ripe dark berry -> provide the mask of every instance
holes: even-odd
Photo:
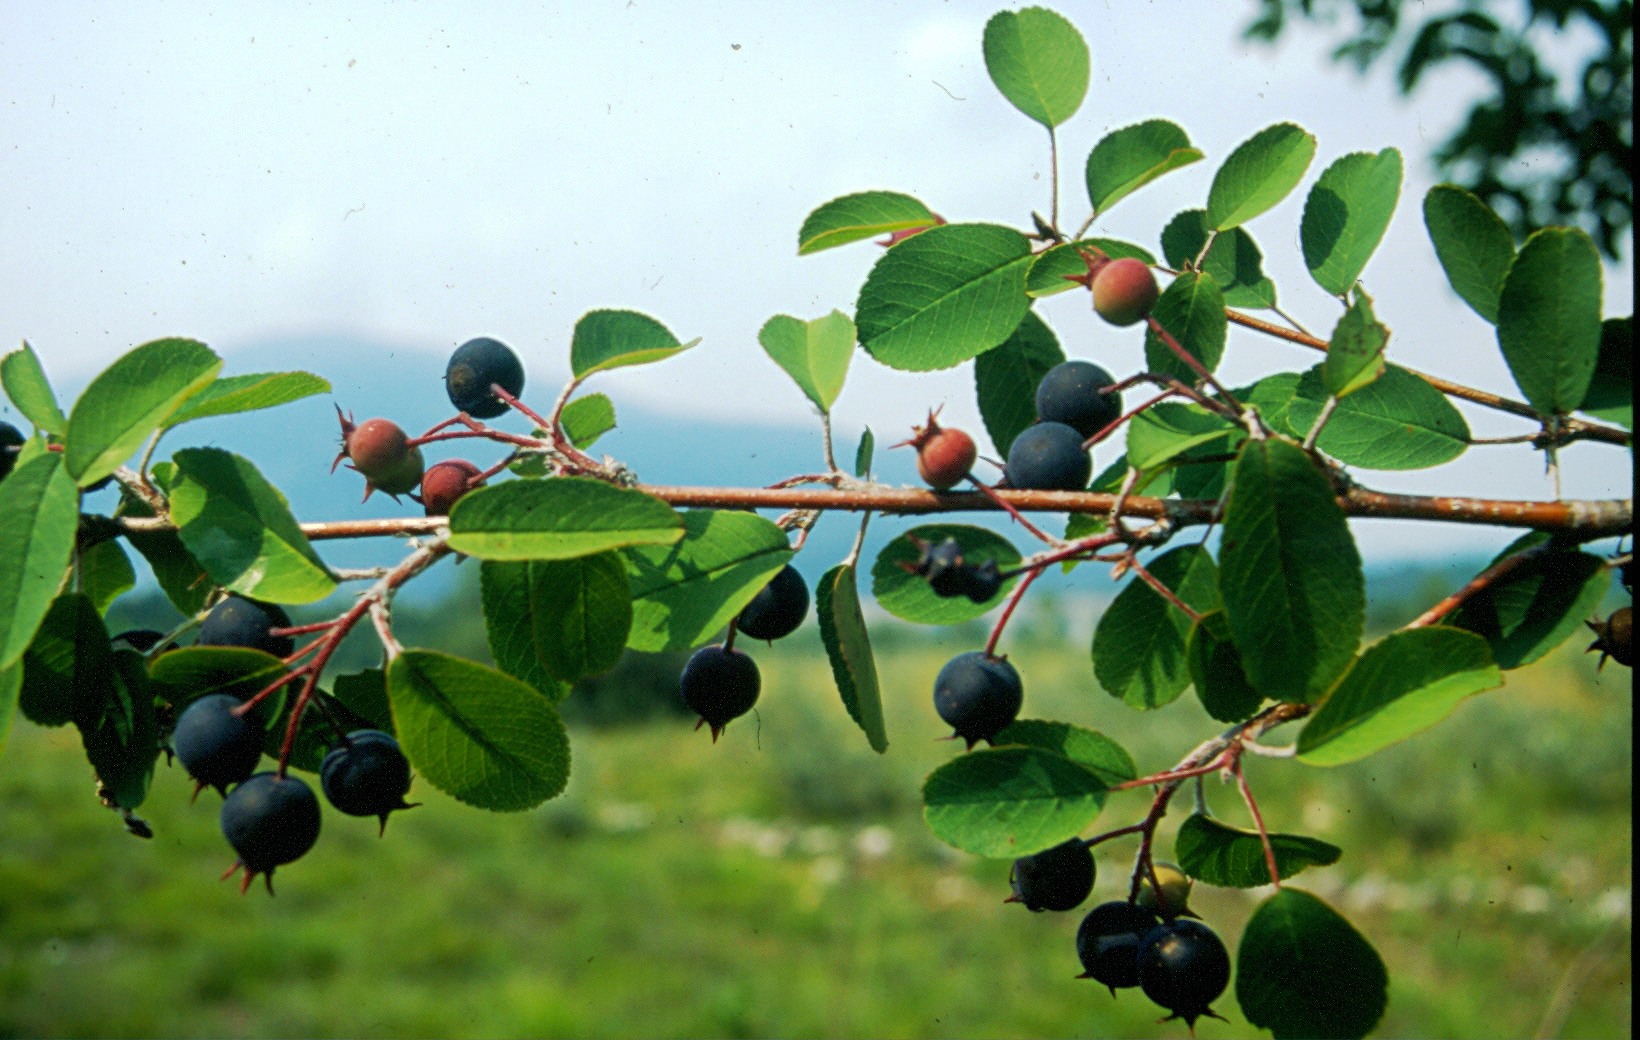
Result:
[[[977,459],[977,448],[971,437],[962,430],[940,426],[936,420],[938,409],[929,412],[926,425],[914,427],[912,438],[893,447],[912,446],[918,451],[917,467],[919,475],[934,490],[948,490],[967,477]]]
[[[342,451],[333,462],[332,469],[345,458],[367,480],[366,499],[376,490],[395,496],[415,490],[423,477],[424,461],[420,448],[412,445],[405,431],[390,420],[377,417],[355,425],[350,416],[343,416],[338,408],[342,434]]]
[[[810,594],[802,575],[788,563],[751,600],[736,619],[736,630],[750,637],[761,640],[772,640],[784,637],[797,629],[806,616],[810,600]]]
[[[515,398],[521,394],[525,379],[524,369],[518,356],[506,345],[492,338],[479,337],[462,344],[449,359],[445,376],[447,392],[453,407],[475,418],[490,418],[502,415],[509,406],[491,391],[492,384],[498,384]]]
[[[455,503],[469,490],[484,485],[484,481],[479,478],[481,472],[477,466],[465,460],[456,459],[437,463],[427,469],[422,479],[420,497],[427,516],[447,516]]]
[[[1627,667],[1632,667],[1633,659],[1632,632],[1632,608],[1625,606],[1616,610],[1604,622],[1592,621],[1585,622],[1596,635],[1596,640],[1588,647],[1588,651],[1600,650],[1602,655],[1596,670],[1603,665],[1607,657]]]
[[[12,471],[21,447],[26,439],[16,427],[8,423],[0,422],[0,480],[4,480]]]
[[[1076,938],[1077,952],[1084,969],[1081,978],[1090,978],[1109,987],[1114,996],[1116,989],[1139,985],[1138,956],[1140,943],[1159,923],[1158,918],[1147,910],[1124,901],[1111,901],[1096,906],[1085,916],[1079,926]]]
[[[1093,305],[1096,312],[1108,322],[1120,326],[1128,326],[1145,319],[1159,297],[1159,288],[1153,273],[1148,265],[1136,258],[1123,258],[1108,262],[1099,269],[1092,282]]]
[[[983,603],[995,596],[1003,580],[994,559],[975,564],[966,561],[962,547],[955,538],[947,538],[937,543],[928,543],[914,540],[919,549],[919,558],[915,563],[901,562],[901,566],[909,572],[926,578],[933,592],[944,599],[963,595],[976,603]]]
[[[988,741],[1015,719],[1022,704],[1022,681],[1013,666],[1003,658],[991,656],[982,651],[971,651],[959,655],[946,663],[936,677],[934,699],[936,710],[942,719],[953,727],[956,736],[965,740],[970,749],[980,740]]]
[[[190,703],[178,718],[172,738],[173,751],[196,784],[195,793],[208,786],[225,795],[227,788],[250,777],[261,759],[264,733],[254,718],[234,714],[243,702],[229,694],[209,694]]]
[[[1040,422],[1021,432],[1011,444],[1004,472],[1009,487],[1021,489],[1081,491],[1086,488],[1092,472],[1092,456],[1081,446],[1085,437],[1072,427],[1058,422]]]
[[[1135,900],[1137,904],[1153,912],[1165,920],[1180,916],[1195,917],[1188,907],[1188,899],[1194,881],[1175,864],[1163,861],[1153,861],[1152,866],[1156,880],[1160,886],[1160,898],[1148,872],[1141,875],[1140,886]]]
[[[1091,849],[1080,838],[1073,838],[1063,843],[1014,861],[1010,878],[1013,895],[1006,901],[1023,903],[1031,911],[1068,911],[1080,905],[1090,893],[1095,882],[1096,868]]]
[[[321,787],[328,801],[341,812],[349,815],[379,817],[383,832],[390,812],[413,807],[404,798],[411,784],[410,765],[394,737],[380,730],[366,729],[350,732],[343,743],[330,751],[321,764]]]
[[[685,665],[680,677],[680,695],[686,705],[701,717],[696,726],[709,725],[714,743],[728,722],[748,712],[756,703],[760,690],[760,676],[754,661],[743,652],[711,644],[696,651]]]
[[[1035,406],[1040,421],[1063,423],[1072,427],[1086,439],[1114,422],[1121,414],[1122,403],[1120,393],[1100,391],[1117,383],[1110,373],[1098,365],[1082,360],[1070,360],[1057,365],[1044,374],[1035,391]]]
[[[1157,926],[1141,940],[1138,952],[1139,983],[1148,998],[1170,1012],[1169,1018],[1183,1018],[1192,1029],[1196,1019],[1203,1015],[1217,1017],[1208,1006],[1227,988],[1231,973],[1231,963],[1226,947],[1213,930],[1198,920],[1180,918]]]
[[[234,646],[258,649],[282,658],[293,653],[294,641],[289,636],[271,636],[269,630],[291,626],[289,616],[278,606],[231,595],[214,606],[200,627],[197,646]]]
[[[256,875],[264,875],[268,891],[272,893],[272,874],[276,867],[295,861],[313,847],[320,831],[321,815],[318,800],[309,786],[297,777],[288,775],[281,777],[273,772],[262,772],[252,776],[236,786],[224,801],[219,817],[222,831],[238,856],[238,861],[223,876],[228,877],[243,866],[245,872],[240,891],[246,891]]]

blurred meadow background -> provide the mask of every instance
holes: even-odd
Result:
[[[470,810],[418,782],[419,809],[395,814],[381,840],[375,822],[328,812],[315,850],[276,873],[276,898],[216,878],[233,859],[216,826],[217,795],[207,792],[193,805],[181,769],[161,767],[143,814],[157,832],[151,842],[132,838],[97,801],[74,731],[16,723],[0,771],[0,1036],[847,1036],[854,1037],[1185,1036],[1135,990],[1112,995],[1077,975],[1074,934],[1081,912],[1033,914],[1005,903],[1009,863],[963,855],[932,838],[920,818],[920,778],[954,753],[928,698],[934,673],[951,654],[980,644],[983,628],[928,630],[886,620],[873,626],[893,746],[873,755],[836,700],[813,619],[783,643],[755,650],[765,681],[761,704],[713,744],[676,705],[677,657],[634,657],[566,702],[575,759],[569,791],[535,811],[510,816]],[[1631,1034],[1632,686],[1629,670],[1609,664],[1600,673],[1578,640],[1464,704],[1447,724],[1353,765],[1331,770],[1255,758],[1248,769],[1270,827],[1315,835],[1344,847],[1342,860],[1289,881],[1333,902],[1376,944],[1391,970],[1391,997],[1377,1036],[1625,1036]],[[1145,773],[1163,768],[1217,727],[1188,695],[1157,714],[1134,713],[1096,687],[1086,650],[1092,605],[1050,597],[1010,628],[1006,647],[1026,681],[1026,711],[1098,728],[1125,744]],[[402,600],[396,614],[407,642],[485,656],[471,567],[457,567],[449,601]],[[1404,622],[1452,580],[1436,572],[1374,582],[1378,629]],[[1192,903],[1233,947],[1260,893],[1200,888]],[[1094,902],[1123,895],[1135,844],[1120,838],[1100,847]],[[1149,796],[1135,791],[1113,797],[1090,834],[1137,821]],[[1252,1035],[1229,993],[1215,1005],[1232,1023],[1198,1022],[1200,1036]],[[1208,799],[1222,819],[1247,822],[1234,790],[1208,782]],[[1159,849],[1167,856],[1183,802],[1165,823]],[[368,665],[375,649],[361,642],[343,668]]]

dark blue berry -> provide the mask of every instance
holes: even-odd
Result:
[[[1083,919],[1078,928],[1076,939],[1077,953],[1084,969],[1081,978],[1091,978],[1109,987],[1113,995],[1116,989],[1139,985],[1138,955],[1140,944],[1160,922],[1156,915],[1145,909],[1124,901],[1112,901],[1095,906]]]
[[[214,606],[200,627],[197,646],[231,646],[258,649],[282,658],[291,654],[294,648],[294,641],[288,636],[270,636],[270,629],[290,626],[289,616],[278,606],[231,595]]]
[[[238,860],[225,877],[242,867],[246,870],[240,890],[246,890],[256,875],[263,874],[271,894],[274,868],[297,860],[314,846],[320,830],[321,816],[318,800],[309,786],[297,777],[263,771],[250,777],[235,787],[225,800],[220,813],[220,824],[225,837],[238,855]]]
[[[453,406],[475,418],[492,418],[504,413],[509,406],[491,391],[492,384],[499,385],[516,399],[522,392],[525,376],[521,361],[509,347],[494,338],[480,337],[468,341],[460,346],[450,358],[445,376],[447,393]]]
[[[948,662],[937,675],[934,691],[934,701],[937,712],[971,748],[980,740],[988,741],[1015,719],[1022,704],[1022,682],[1017,672],[1009,662],[981,651],[971,651],[959,655]]]
[[[1014,861],[1010,879],[1013,894],[1009,901],[1020,902],[1032,911],[1068,911],[1080,905],[1091,892],[1095,881],[1096,869],[1091,848],[1079,838],[1072,839],[1035,854],[1018,858]]]
[[[379,817],[383,831],[390,812],[412,807],[404,798],[411,784],[411,766],[394,737],[380,730],[367,729],[350,732],[343,743],[330,751],[321,764],[321,787],[327,799],[338,810],[349,815]]]
[[[796,630],[806,617],[810,600],[810,594],[802,575],[788,563],[743,609],[736,621],[736,630],[758,640],[772,640],[781,638]]]
[[[1183,1018],[1190,1027],[1203,1014],[1216,1017],[1208,1006],[1227,989],[1231,974],[1231,961],[1224,943],[1208,926],[1197,920],[1180,918],[1155,927],[1141,939],[1137,957],[1139,983],[1147,997],[1170,1012],[1169,1018]]]
[[[21,447],[27,441],[19,429],[8,423],[0,422],[0,480],[5,479],[13,469]]]
[[[727,723],[751,710],[758,698],[760,690],[760,675],[754,661],[744,653],[718,645],[710,645],[697,650],[685,664],[679,680],[680,695],[686,705],[700,716],[699,725],[709,725],[714,743]]]
[[[178,719],[172,738],[173,750],[185,769],[196,782],[196,791],[208,786],[225,795],[226,788],[250,777],[261,759],[264,731],[255,719],[234,713],[243,705],[239,699],[227,694],[210,694],[195,700],[187,706]]]
[[[1115,383],[1110,373],[1098,365],[1082,360],[1065,361],[1049,370],[1038,384],[1035,394],[1036,413],[1041,421],[1065,423],[1075,429],[1086,439],[1116,420],[1121,415],[1121,398],[1119,393],[1098,391]]]
[[[1019,489],[1080,491],[1086,488],[1092,472],[1092,458],[1083,447],[1084,435],[1067,424],[1056,422],[1039,422],[1022,431],[1010,445],[1005,471],[1008,486]]]

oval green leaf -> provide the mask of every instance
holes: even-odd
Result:
[[[1229,625],[1250,682],[1264,697],[1305,703],[1325,691],[1353,659],[1364,626],[1365,594],[1361,559],[1329,481],[1299,447],[1281,439],[1249,440],[1235,466],[1225,515],[1220,558],[1220,586]]]
[[[388,690],[399,742],[418,775],[462,802],[493,811],[521,811],[535,806],[563,791],[571,765],[567,732],[552,702],[529,684],[473,662],[431,651],[410,649],[396,656],[387,669]]]
[[[557,699],[558,683],[570,683],[613,669],[624,651],[632,619],[631,593],[624,561],[618,552],[607,551],[574,559],[546,561],[484,561],[481,571],[482,600],[489,642],[498,666]],[[539,684],[527,663],[532,660],[555,683]]]
[[[684,533],[677,511],[652,495],[585,477],[558,477],[553,479],[509,481],[468,492],[452,507],[450,547],[460,552],[486,560],[546,560],[569,559],[627,546],[675,543]]]
[[[1175,857],[1181,869],[1191,877],[1215,887],[1251,888],[1269,884],[1271,879],[1262,841],[1258,832],[1232,827],[1199,812],[1190,816],[1181,824],[1175,840]],[[1336,862],[1343,853],[1339,847],[1317,839],[1295,834],[1269,833],[1268,837],[1275,857],[1277,870],[1281,879],[1286,879],[1311,866],[1325,866]]]
[[[67,419],[62,412],[37,356],[26,340],[20,349],[7,354],[0,361],[0,385],[18,410],[40,431],[59,437],[66,433]]]
[[[1150,317],[1169,332],[1181,346],[1209,371],[1213,371],[1223,356],[1228,330],[1224,296],[1212,276],[1195,272],[1185,272],[1174,279],[1162,293]],[[1146,364],[1150,371],[1174,375],[1188,385],[1194,385],[1199,379],[1147,323],[1145,335]]]
[[[1235,428],[1227,420],[1198,406],[1165,402],[1151,406],[1134,417],[1129,423],[1126,442],[1126,456],[1130,465],[1143,470],[1151,469],[1197,446],[1221,439]]]
[[[935,225],[940,219],[926,205],[909,195],[885,191],[871,191],[842,196],[822,204],[807,216],[799,233],[798,254],[805,255],[879,235]]]
[[[991,79],[1005,98],[1028,117],[1051,129],[1072,117],[1085,96],[1089,82],[1090,60],[1087,45],[1075,27],[1062,16],[1045,8],[1031,7],[1016,12],[1004,11],[991,16],[984,29],[982,45],[986,67]]]
[[[1191,682],[1185,648],[1193,620],[1134,575],[1102,614],[1095,628],[1091,649],[1095,676],[1106,692],[1134,708],[1147,711],[1174,701]],[[1181,546],[1158,556],[1146,566],[1152,576],[1198,613],[1219,608],[1218,572],[1208,551],[1200,546]]]
[[[118,540],[101,541],[80,553],[79,561],[81,591],[85,593],[99,612],[105,614],[117,598],[136,586],[136,574],[128,556]]]
[[[1315,137],[1294,123],[1280,123],[1261,130],[1236,148],[1217,171],[1210,187],[1207,209],[1208,224],[1212,229],[1222,231],[1241,225],[1276,205],[1297,186],[1317,150]]]
[[[1345,464],[1380,470],[1412,470],[1440,465],[1461,455],[1468,448],[1470,432],[1462,416],[1446,397],[1421,378],[1398,366],[1387,365],[1381,378],[1341,400],[1318,438],[1317,447]],[[1327,396],[1321,365],[1305,374],[1286,413],[1293,428],[1307,431],[1318,416]]]
[[[1455,628],[1427,627],[1394,632],[1364,652],[1337,684],[1298,735],[1298,757],[1310,765],[1330,766],[1352,762],[1418,733],[1445,719],[1467,696],[1502,685],[1503,679],[1484,638]]]
[[[1275,284],[1262,270],[1262,252],[1250,234],[1240,227],[1215,234],[1209,247],[1206,210],[1190,209],[1178,213],[1162,231],[1161,244],[1169,266],[1179,270],[1194,266],[1204,247],[1208,249],[1198,269],[1212,278],[1222,292],[1224,305],[1232,307],[1273,308],[1277,299]]]
[[[97,775],[99,795],[117,808],[136,809],[145,800],[160,749],[157,716],[141,654],[127,650],[113,654],[113,692],[97,725],[80,727],[82,742],[89,763]]]
[[[250,374],[217,379],[192,397],[163,424],[168,429],[183,423],[206,417],[241,413],[275,407],[317,394],[330,392],[332,386],[327,380],[306,372],[277,373]]]
[[[1370,296],[1358,289],[1346,311],[1335,327],[1327,349],[1327,357],[1321,367],[1322,379],[1327,393],[1343,398],[1380,378],[1385,370],[1384,354],[1390,334],[1388,328],[1378,321],[1373,311]]]
[[[844,313],[835,310],[826,316],[808,321],[785,315],[777,315],[767,320],[757,337],[765,351],[793,380],[822,413],[829,412],[843,386],[856,341],[854,324]]]
[[[633,602],[633,622],[627,645],[634,650],[653,652],[693,649],[723,629],[793,555],[785,532],[765,518],[742,511],[689,510],[682,514],[682,537],[675,545],[634,547],[625,552]]]
[[[1505,222],[1479,198],[1466,190],[1449,183],[1434,186],[1426,195],[1423,204],[1425,224],[1439,260],[1453,290],[1478,314],[1490,323],[1497,323],[1499,297],[1504,280],[1515,257],[1514,239]]]
[[[1342,296],[1355,284],[1387,230],[1399,197],[1403,168],[1400,152],[1392,147],[1376,153],[1365,152],[1343,155],[1323,172],[1307,196],[1300,229],[1300,242],[1306,265],[1319,286],[1336,296]]]
[[[1500,290],[1497,323],[1497,341],[1519,388],[1533,407],[1546,414],[1567,414],[1581,407],[1595,372],[1601,341],[1602,271],[1598,249],[1586,231],[1574,228],[1543,228],[1529,237],[1514,260]]]
[[[1112,131],[1100,140],[1089,153],[1085,166],[1085,180],[1091,205],[1096,214],[1102,214],[1121,199],[1167,173],[1201,160],[1204,153],[1190,145],[1187,133],[1175,124],[1161,119],[1152,119]]]
[[[967,563],[979,564],[993,560],[1002,571],[1017,566],[1021,558],[1016,548],[1003,537],[987,529],[961,524],[928,524],[903,532],[883,547],[872,566],[872,593],[879,606],[901,620],[922,624],[949,625],[979,617],[998,605],[1017,580],[1012,577],[1004,581],[997,595],[985,603],[975,603],[963,596],[942,598],[936,595],[925,578],[905,569],[915,564],[921,552],[916,542],[937,543],[949,538],[957,539]]]
[[[872,356],[889,367],[911,372],[950,368],[999,345],[1018,327],[1030,305],[1023,286],[1032,257],[1029,239],[1013,229],[990,224],[952,224],[932,228],[898,244],[875,263],[859,293],[855,319],[861,343]]]
[[[567,403],[560,416],[560,423],[565,435],[578,449],[587,450],[604,434],[616,427],[616,413],[612,402],[605,394],[593,393],[574,399]]]
[[[816,588],[816,609],[822,640],[840,697],[847,711],[864,733],[872,749],[880,753],[886,751],[888,742],[875,661],[857,590],[857,567],[853,564],[838,564],[823,575]]]
[[[237,647],[193,646],[170,651],[154,659],[149,668],[153,691],[179,714],[191,702],[206,695],[221,694],[232,696],[242,701],[250,699],[288,670],[281,660],[261,650]],[[281,690],[257,709],[258,717],[265,726],[282,710],[285,692]]]
[[[1468,598],[1444,623],[1474,632],[1487,640],[1497,665],[1507,671],[1532,663],[1574,634],[1584,633],[1584,620],[1595,615],[1611,581],[1611,573],[1600,558],[1581,551],[1554,551],[1517,567],[1481,592]],[[1500,559],[1537,543],[1545,537],[1537,534],[1517,541],[1500,555]]]
[[[1252,716],[1263,703],[1263,697],[1249,684],[1238,650],[1230,636],[1228,623],[1221,609],[1204,613],[1200,621],[1194,624],[1187,640],[1186,657],[1192,684],[1205,711],[1216,720],[1229,723],[1244,721]]]
[[[0,569],[0,669],[10,668],[26,651],[58,592],[71,559],[78,522],[78,492],[63,470],[61,454],[51,452],[20,463],[0,485],[0,559],[6,562]]]
[[[1109,788],[1137,778],[1137,769],[1127,750],[1110,738],[1094,730],[1056,721],[1021,719],[1007,726],[992,739],[996,746],[1020,745],[1038,748],[1061,755],[1091,771]]]
[[[1246,923],[1237,952],[1235,990],[1240,1009],[1252,1025],[1272,1032],[1276,1040],[1295,1038],[1357,1038],[1366,1036],[1379,1021],[1387,1004],[1387,972],[1375,948],[1344,918],[1317,897],[1289,886],[1269,897]]]
[[[1006,746],[968,752],[937,768],[923,786],[924,818],[935,835],[952,846],[976,855],[994,858],[1011,858],[1034,853],[1078,835],[1098,815],[1107,794],[1106,785],[1089,769],[1055,752],[1027,746]]]
[[[171,511],[179,538],[216,584],[249,597],[281,603],[299,604],[317,601],[335,591],[335,582],[297,523],[283,495],[264,479],[248,459],[220,449],[202,448],[178,450],[173,459],[177,471],[171,487]]]
[[[1581,408],[1587,414],[1632,429],[1634,393],[1633,380],[1633,317],[1608,318],[1602,322],[1601,342],[1594,375]]]
[[[66,593],[54,600],[31,644],[23,656],[22,683],[18,704],[25,718],[40,726],[59,726],[72,722],[93,730],[100,724],[116,683],[110,636],[94,604],[84,594]]]
[[[69,417],[65,437],[64,466],[81,488],[98,482],[128,460],[185,402],[213,382],[223,361],[203,343],[185,339],[164,339],[142,345],[122,356],[95,378],[78,399]]]
[[[999,346],[975,358],[974,375],[977,402],[986,430],[997,453],[1004,458],[1016,435],[1036,421],[1034,395],[1042,375],[1066,359],[1057,338],[1047,324],[1033,312],[1028,312],[1016,330]]]
[[[603,309],[590,311],[578,320],[573,331],[571,347],[571,367],[576,380],[582,380],[596,372],[627,366],[661,361],[700,343],[699,337],[686,343],[681,342],[660,322],[644,314],[626,310]]]

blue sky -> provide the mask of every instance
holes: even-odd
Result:
[[[849,311],[877,249],[869,243],[798,259],[795,234],[808,210],[834,196],[875,187],[911,192],[949,218],[1022,224],[1048,205],[1047,135],[995,93],[980,58],[980,32],[1000,3],[667,3],[651,0],[576,3],[30,4],[6,0],[0,76],[9,147],[0,152],[7,215],[0,241],[0,343],[32,342],[59,383],[78,384],[131,345],[168,334],[201,338],[229,357],[272,339],[340,333],[393,349],[383,377],[419,384],[461,340],[493,334],[517,348],[543,405],[567,375],[568,336],[577,316],[597,306],[642,309],[701,347],[659,366],[610,373],[597,387],[624,401],[678,415],[813,424],[809,407],[755,343],[768,316]],[[1239,42],[1251,3],[1108,2],[1058,5],[1081,29],[1093,53],[1092,85],[1082,111],[1061,130],[1064,223],[1075,227],[1087,210],[1080,172],[1089,147],[1107,130],[1159,115],[1180,123],[1209,158],[1120,203],[1095,230],[1152,246],[1172,213],[1203,204],[1213,169],[1237,143],[1274,121],[1298,121],[1321,139],[1310,177],[1345,152],[1399,146],[1409,161],[1400,210],[1365,280],[1394,336],[1392,359],[1513,395],[1490,330],[1451,296],[1426,240],[1417,203],[1434,179],[1424,151],[1449,130],[1472,83],[1445,72],[1409,102],[1396,97],[1382,74],[1364,81],[1325,60],[1326,37],[1300,30],[1275,50]],[[859,356],[836,411],[840,431],[870,425],[886,439],[943,401],[946,418],[979,429],[968,368],[913,378]],[[1519,449],[1491,448],[1437,474],[1368,476],[1384,488],[1547,498],[1541,467]],[[1305,275],[1296,242],[1302,191],[1251,225],[1288,311],[1324,334],[1338,311]],[[1123,372],[1139,368],[1143,338],[1095,323],[1081,298],[1067,294],[1039,308],[1070,352]],[[1627,465],[1608,449],[1581,445],[1566,457],[1567,493],[1598,497],[1631,493]],[[1307,353],[1235,333],[1224,371],[1231,381],[1314,363]],[[1632,312],[1631,268],[1608,272],[1608,313]],[[1518,423],[1466,409],[1477,436],[1523,432]],[[325,356],[292,352],[288,364],[325,374]]]

